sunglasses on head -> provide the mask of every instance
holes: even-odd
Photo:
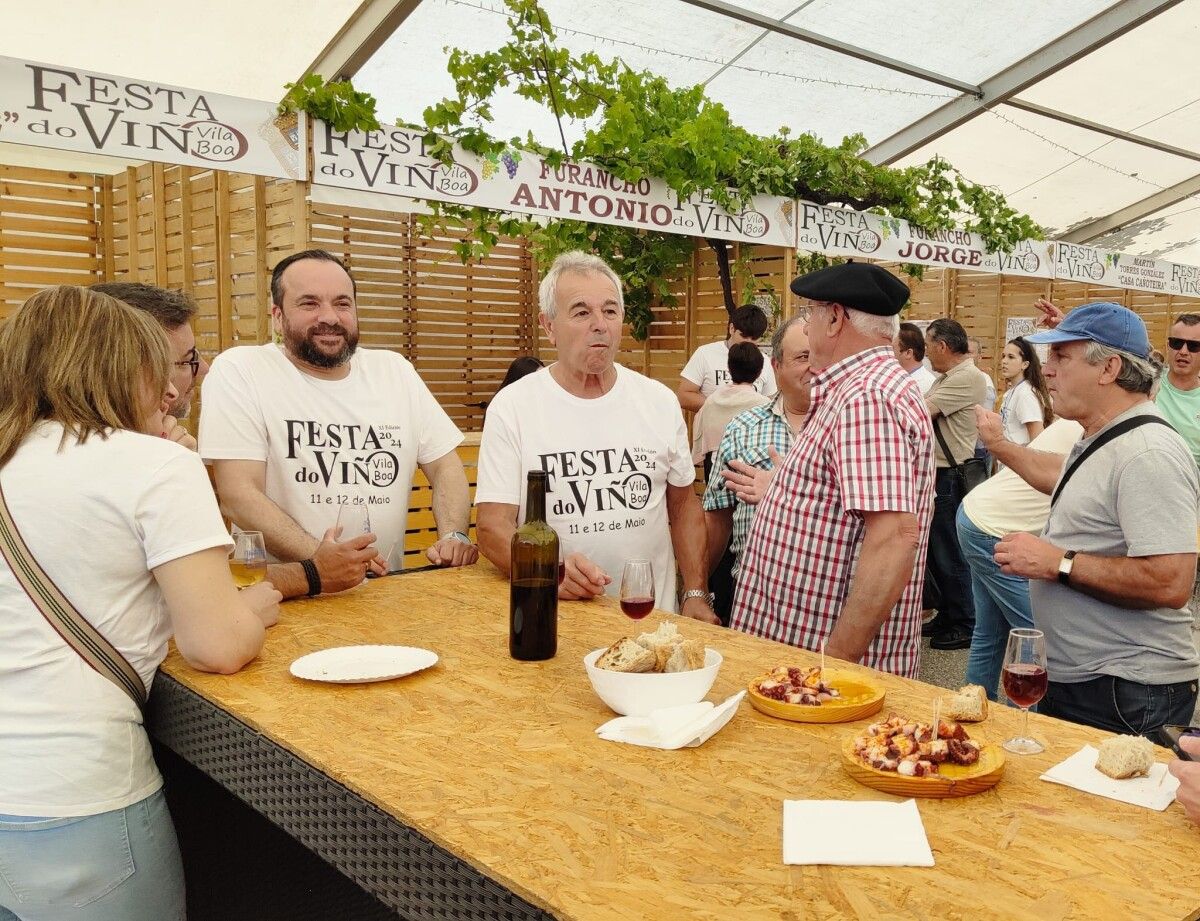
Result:
[[[1169,337],[1167,341],[1169,348],[1176,351],[1180,351],[1186,347],[1191,354],[1200,353],[1200,340],[1195,340],[1172,337]]]

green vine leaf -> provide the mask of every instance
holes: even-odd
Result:
[[[344,132],[351,130],[373,131],[382,128],[376,114],[376,100],[371,94],[355,90],[350,81],[327,81],[318,74],[308,74],[299,82],[285,84],[286,94],[278,107],[278,113],[303,112],[327,122],[336,130]]]
[[[551,20],[536,0],[507,0],[509,39],[501,47],[480,53],[448,48],[448,68],[455,94],[425,108],[422,125],[429,154],[449,165],[455,142],[496,169],[506,155],[516,161],[522,151],[545,158],[553,168],[568,160],[595,163],[622,180],[661,179],[684,201],[696,193],[735,213],[755,194],[800,198],[867,211],[936,232],[960,225],[980,235],[988,251],[1009,251],[1022,240],[1043,238],[1042,228],[1007,204],[1000,192],[971,182],[940,157],[911,167],[878,166],[862,158],[869,142],[859,133],[832,146],[811,134],[782,127],[771,136],[758,136],[735,124],[724,106],[706,96],[703,86],[673,87],[661,76],[556,45]],[[648,336],[655,306],[673,306],[672,288],[689,272],[695,239],[674,234],[564,220],[538,222],[486,209],[432,202],[431,230],[437,220],[454,219],[465,227],[465,237],[453,247],[463,262],[484,258],[501,236],[525,235],[543,266],[564,250],[580,248],[604,257],[627,283],[627,316],[635,338]],[[502,140],[492,136],[493,102],[502,91],[514,93],[550,111],[559,126],[557,145],[548,147],[531,136]],[[342,131],[350,119],[374,119],[374,99],[310,76],[288,92],[295,106],[325,119],[329,110],[346,121],[334,123]],[[722,273],[734,293],[754,293],[741,262]],[[831,263],[827,256],[797,254],[798,271]],[[920,267],[906,265],[901,271],[919,277]],[[568,125],[577,139],[568,144]]]

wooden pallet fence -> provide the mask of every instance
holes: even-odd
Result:
[[[34,169],[0,164],[0,320],[4,319],[36,291],[53,284],[91,285],[106,278],[100,237],[105,194],[105,177],[91,174]]]

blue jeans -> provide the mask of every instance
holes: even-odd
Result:
[[[1197,698],[1197,680],[1167,684],[1142,684],[1113,676],[1103,675],[1090,680],[1076,683],[1049,682],[1047,692],[1040,705],[1040,713],[1121,734],[1146,735],[1165,725],[1190,725]]]
[[[0,921],[182,921],[185,917],[184,880],[177,840],[162,790],[123,809],[80,818],[28,818],[0,815]]]
[[[975,526],[960,507],[956,520],[960,549],[971,574],[972,593],[975,610],[975,625],[967,664],[966,682],[984,687],[990,700],[995,701],[1009,630],[1016,628],[1033,628],[1033,624],[1027,578],[1003,573],[993,559],[994,548],[999,539],[987,534]]]

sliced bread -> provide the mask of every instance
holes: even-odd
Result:
[[[654,671],[656,664],[656,655],[629,637],[622,637],[611,646],[597,659],[596,664],[598,668],[620,672],[635,672],[642,673]]]
[[[636,639],[638,643],[647,649],[654,651],[664,647],[668,648],[683,640],[675,624],[668,621],[662,621],[654,632],[641,633]]]
[[[705,648],[702,642],[698,640],[686,640],[674,646],[670,655],[664,664],[663,671],[670,672],[688,671],[703,667],[705,660]]]
[[[949,718],[961,722],[980,722],[986,719],[988,714],[988,701],[986,693],[983,687],[978,685],[967,685],[962,687],[955,693],[943,698],[944,715]]]
[[[1095,768],[1112,779],[1125,779],[1137,776],[1147,776],[1154,763],[1154,746],[1147,738],[1123,735],[1105,740],[1099,747],[1099,752]]]

